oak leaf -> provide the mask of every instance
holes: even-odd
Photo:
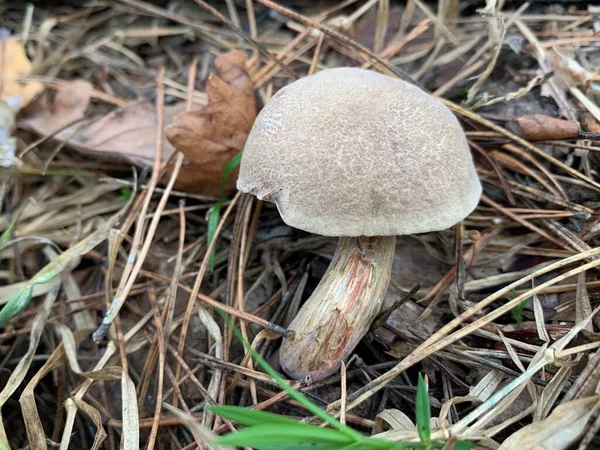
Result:
[[[181,167],[176,185],[177,189],[208,195],[220,195],[220,183],[223,169],[234,156],[242,151],[257,114],[252,81],[246,69],[246,61],[244,55],[236,50],[217,56],[215,64],[219,76],[213,74],[207,82],[206,91],[208,98],[208,104],[200,109],[179,114],[166,129],[167,138],[175,148],[186,156],[189,163]],[[237,175],[237,171],[233,171],[228,180],[230,183]]]

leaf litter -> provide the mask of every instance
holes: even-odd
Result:
[[[252,81],[246,69],[246,59],[240,51],[232,51],[217,56],[214,63],[219,75],[211,75],[207,82],[206,91],[209,103],[203,108],[178,114],[166,129],[166,137],[176,150],[184,154],[189,161],[180,171],[176,185],[177,189],[209,195],[220,195],[220,183],[223,171],[229,161],[242,151],[257,113]],[[226,182],[229,191],[237,175],[237,170],[233,170]]]
[[[21,122],[22,126],[39,134],[63,141],[72,147],[87,153],[117,160],[125,160],[142,167],[152,167],[155,151],[155,138],[157,123],[156,113],[153,105],[145,100],[133,102],[97,118],[87,117],[93,86],[87,80],[74,80],[59,88],[52,100],[43,98],[31,106]],[[177,104],[164,109],[168,121],[183,110],[183,105]],[[165,140],[162,157],[166,157],[173,149]]]
[[[0,93],[0,97],[14,112],[24,108],[43,90],[43,86],[40,82],[34,81],[23,81],[22,78],[31,75],[33,68],[32,64],[27,55],[25,47],[22,41],[16,37],[12,36],[6,37],[6,29],[0,29],[0,60],[2,60],[2,76]]]
[[[272,206],[231,194],[239,155],[259,108],[278,90],[295,78],[331,66],[366,66],[392,74],[409,73],[427,89],[438,94],[463,122],[486,191],[479,206],[457,229],[400,239],[385,313],[357,349],[345,372],[318,383],[288,383],[317,405],[361,432],[394,442],[422,440],[477,441],[484,448],[598,448],[598,288],[598,168],[597,49],[594,43],[598,12],[583,5],[527,4],[512,10],[501,2],[486,2],[485,15],[447,1],[434,5],[411,1],[406,8],[387,1],[334,2],[326,6],[297,1],[224,2],[215,9],[204,2],[166,9],[135,0],[123,0],[119,6],[11,9],[5,12],[12,36],[2,38],[16,56],[2,65],[3,94],[19,97],[19,108],[4,107],[0,145],[14,148],[0,175],[1,199],[0,292],[3,298],[0,367],[11,372],[1,386],[2,447],[79,448],[192,448],[238,427],[230,413],[207,405],[253,407],[295,421],[314,421],[298,401],[253,363],[215,307],[225,311],[251,343],[273,365],[287,318],[313,290],[332,255],[332,240],[287,229]],[[90,336],[108,311],[113,311],[105,339],[95,344]],[[426,373],[430,408],[427,414],[418,374]],[[269,430],[255,430],[254,438],[263,443]],[[321,438],[339,439],[330,427]]]

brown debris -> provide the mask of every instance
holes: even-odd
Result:
[[[43,90],[43,86],[40,82],[32,81],[24,82],[18,78],[30,76],[32,69],[32,65],[27,56],[25,48],[21,40],[15,37],[10,37],[0,43],[0,61],[3,61],[1,73],[3,77],[2,84],[2,88],[0,92],[0,99],[8,103],[15,111],[25,107]]]
[[[181,168],[176,185],[177,189],[208,195],[219,195],[221,175],[225,166],[236,154],[242,151],[257,113],[252,83],[247,71],[245,58],[239,51],[234,51],[219,55],[214,63],[220,76],[212,75],[208,80],[206,90],[209,100],[206,106],[198,110],[179,114],[166,129],[167,138],[175,148],[185,154],[190,163]],[[228,180],[230,182],[236,179],[238,171],[233,171]]]
[[[155,155],[157,118],[155,108],[151,103],[144,101],[131,103],[98,118],[83,119],[89,113],[91,96],[93,88],[90,82],[83,80],[73,80],[60,87],[51,101],[47,98],[40,98],[28,108],[25,117],[20,121],[20,125],[44,136],[51,136],[55,139],[66,142],[72,147],[82,152],[97,155],[110,160],[125,160],[143,167],[152,167]],[[169,120],[183,110],[183,102],[164,108],[165,119]],[[169,154],[173,149],[165,139],[163,146],[163,156]]]
[[[560,119],[555,118],[539,114],[524,116],[518,117],[507,123],[507,128],[522,138],[532,141],[571,139],[576,138],[580,133],[580,127],[578,123],[573,121]]]

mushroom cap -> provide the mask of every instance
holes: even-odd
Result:
[[[322,71],[294,82],[277,92],[259,114],[249,136],[242,156],[237,189],[275,203],[285,223],[296,228],[325,236],[377,236],[413,234],[445,229],[464,219],[477,205],[481,192],[481,187],[463,131],[457,119],[443,103],[410,83],[367,70],[354,68],[335,68]]]

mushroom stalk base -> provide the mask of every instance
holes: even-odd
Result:
[[[284,338],[280,352],[281,367],[287,374],[295,379],[303,379],[310,376],[313,381],[321,380],[336,371],[366,333],[379,312],[389,283],[395,246],[395,236],[383,237],[344,237],[340,238],[335,254],[323,278],[311,296],[301,308],[288,328],[294,331],[294,336]]]

